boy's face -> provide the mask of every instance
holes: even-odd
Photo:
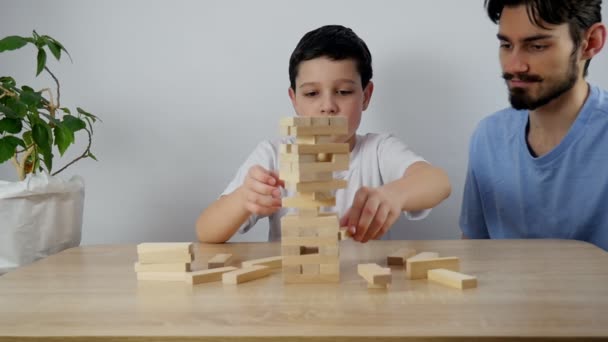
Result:
[[[504,8],[500,17],[498,38],[500,42],[500,61],[504,77],[509,88],[510,102],[515,109],[526,109],[533,110],[547,104],[572,88],[578,80],[582,78],[581,68],[585,65],[579,53],[573,54],[574,44],[570,33],[568,24],[554,25],[542,23],[547,29],[536,26],[531,22],[525,5]]]
[[[373,85],[371,80],[365,89],[362,89],[361,78],[355,61],[350,59],[340,60],[332,60],[325,57],[321,57],[301,62],[295,82],[295,91],[289,87],[289,95],[296,113],[301,116],[345,116],[348,121],[348,135],[338,137],[333,141],[342,142],[348,142],[353,148],[356,137],[356,132],[359,126],[362,112],[367,109],[373,90]]]

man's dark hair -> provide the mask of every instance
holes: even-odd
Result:
[[[485,0],[485,5],[489,18],[495,23],[499,22],[504,7],[513,7],[521,5],[526,5],[528,16],[533,24],[539,27],[547,29],[541,24],[546,23],[556,25],[567,23],[569,26],[571,36],[574,43],[574,54],[580,46],[584,32],[594,24],[602,21],[601,14],[601,10],[602,0],[495,0]],[[584,76],[586,76],[590,60],[588,60],[584,68]]]
[[[300,64],[305,61],[321,57],[326,57],[332,60],[340,60],[351,59],[356,62],[358,71],[360,75],[363,88],[367,86],[372,77],[372,59],[371,54],[365,42],[350,29],[339,25],[327,25],[306,33],[299,42],[291,55],[289,63],[289,75],[291,88],[295,91],[295,80],[298,73]]]

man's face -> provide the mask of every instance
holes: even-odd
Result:
[[[353,140],[360,123],[362,112],[367,109],[373,88],[371,81],[364,91],[362,87],[361,78],[354,60],[349,59],[336,61],[324,57],[320,57],[300,63],[295,85],[295,91],[289,88],[289,94],[296,113],[301,116],[345,116],[348,121],[348,135],[336,138],[336,142],[349,142]]]
[[[523,109],[534,110],[549,103],[571,89],[582,76],[580,71],[582,66],[577,53],[573,54],[574,44],[571,37],[568,24],[552,25],[542,22],[546,29],[534,25],[528,16],[526,6],[522,5],[514,7],[505,7],[500,17],[498,37],[500,41],[500,61],[502,69],[509,91],[511,105],[516,109]]]

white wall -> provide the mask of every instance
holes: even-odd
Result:
[[[0,35],[29,35],[33,29],[56,38],[68,48],[75,62],[49,63],[62,81],[62,104],[74,108],[79,105],[104,119],[95,132],[93,151],[101,161],[85,160],[63,174],[64,178],[77,173],[87,179],[83,244],[152,241],[195,240],[193,224],[200,211],[217,197],[248,153],[262,139],[276,136],[278,119],[293,113],[288,97],[288,57],[303,33],[325,24],[342,24],[352,28],[365,40],[373,53],[375,92],[370,109],[364,115],[360,131],[392,131],[430,161],[448,171],[453,185],[453,195],[422,222],[401,222],[393,236],[410,239],[458,238],[458,218],[466,165],[468,139],[477,122],[489,113],[508,105],[505,87],[498,74],[496,27],[486,17],[481,0],[387,1],[245,1],[227,0],[205,1],[167,1],[0,0]],[[49,83],[49,78],[33,81],[35,58],[32,49],[0,55],[0,75],[12,75],[23,83],[39,86]],[[592,62],[589,80],[608,88],[608,50]],[[262,222],[240,240],[264,240],[267,233],[267,221]],[[0,165],[0,179],[15,180],[14,171],[7,165]]]

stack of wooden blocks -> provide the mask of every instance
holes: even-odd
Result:
[[[142,243],[137,246],[138,262],[135,263],[135,269],[138,280],[183,280],[186,274],[192,271],[191,265],[194,259],[193,243],[188,243],[177,242],[175,243]]]
[[[283,198],[282,203],[283,207],[298,208],[296,213],[285,215],[281,220],[283,267],[283,278],[285,283],[339,282],[340,269],[339,256],[339,244],[340,234],[339,219],[336,213],[321,213],[319,208],[335,206],[335,190],[346,187],[346,181],[333,178],[333,171],[348,170],[350,146],[346,143],[331,143],[332,136],[347,135],[348,129],[346,117],[293,117],[281,119],[280,125],[282,135],[295,137],[295,144],[283,144],[280,148],[280,178],[285,181],[286,187],[296,193],[295,197]]]

